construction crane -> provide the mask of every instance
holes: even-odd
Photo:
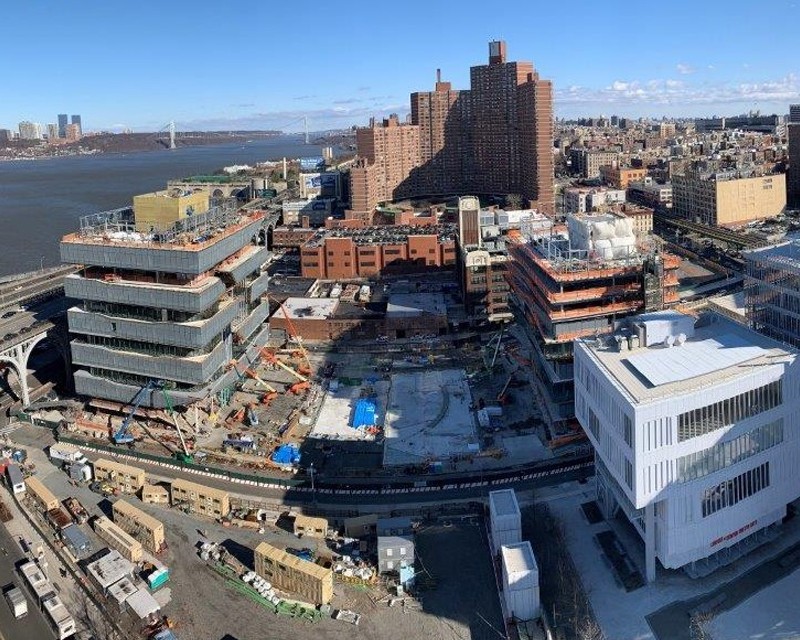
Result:
[[[484,363],[489,371],[494,368],[500,350],[505,329],[505,324],[500,329],[489,341],[486,346],[487,351],[494,346],[493,354],[490,363],[486,362],[486,358],[484,356]]]
[[[281,361],[272,353],[266,349],[262,349],[261,354],[268,363],[273,364],[285,370],[302,382],[308,382],[308,378]]]
[[[505,405],[509,402],[509,398],[506,393],[518,369],[515,369],[509,376],[501,390],[496,399],[501,405]]]
[[[251,378],[263,386],[271,393],[278,393],[278,391],[271,385],[266,382],[252,369],[248,369],[245,371],[245,375]]]
[[[162,392],[165,402],[166,412],[172,416],[174,425],[179,437],[183,451],[181,452],[175,452],[175,458],[181,462],[193,462],[194,458],[188,448],[179,425],[178,423],[177,412],[174,411],[174,406],[171,397],[165,388],[162,388]]]
[[[144,399],[147,392],[155,388],[163,387],[163,381],[154,380],[150,380],[138,391],[134,399],[133,405],[130,411],[124,419],[120,427],[112,438],[116,444],[130,444],[134,442],[134,438],[129,432],[129,428],[134,415],[137,410]]]
[[[301,354],[305,362],[309,375],[312,369],[312,366],[310,361],[301,336],[297,331],[295,326],[291,319],[290,315],[284,304],[280,301],[269,295],[269,299],[278,304],[286,320],[289,331],[289,336],[298,346],[298,350]]]

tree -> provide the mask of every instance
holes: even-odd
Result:
[[[504,199],[504,204],[506,208],[510,210],[518,210],[522,208],[522,196],[519,194],[507,194]]]

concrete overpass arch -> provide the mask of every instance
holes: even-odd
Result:
[[[47,331],[39,334],[32,336],[24,341],[0,351],[0,362],[4,362],[10,365],[10,368],[14,370],[20,382],[20,399],[24,408],[30,405],[30,391],[28,383],[28,361],[31,353],[35,346],[47,336]]]

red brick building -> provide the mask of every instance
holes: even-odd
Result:
[[[342,228],[320,230],[301,247],[301,273],[303,277],[334,279],[368,278],[387,273],[410,273],[440,268],[454,268],[456,261],[456,228],[452,225],[430,225],[426,226],[388,226],[353,229]]]
[[[505,42],[489,42],[489,64],[471,67],[471,89],[456,91],[438,75],[434,91],[412,93],[411,100],[412,124],[400,124],[396,117],[356,130],[358,157],[351,171],[351,215],[368,218],[378,203],[402,198],[466,193],[485,194],[519,194],[533,207],[546,214],[555,214],[553,150],[553,99],[551,82],[540,78],[531,62],[507,62]]]

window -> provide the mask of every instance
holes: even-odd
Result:
[[[752,417],[780,405],[782,401],[782,382],[779,380],[749,391],[734,397],[684,413],[679,416],[678,431],[678,440],[682,441],[705,434]]]
[[[704,518],[722,509],[730,507],[770,486],[769,469],[769,461],[757,467],[706,490],[701,501],[702,514]]]
[[[365,267],[373,267],[376,265],[375,261],[364,261],[360,263],[360,266]]]
[[[388,548],[387,547],[386,552],[387,557],[392,557],[393,555],[393,550],[392,548]]]
[[[633,427],[631,418],[627,414],[623,414],[623,421],[624,439],[626,443],[630,447],[632,447],[632,437]]]
[[[596,415],[591,408],[588,408],[588,423],[589,429],[594,436],[596,440],[599,440],[599,420]]]
[[[719,443],[704,450],[692,453],[677,459],[677,482],[686,482],[695,480],[747,459],[782,442],[784,438],[783,427],[783,420],[780,419],[761,426],[729,441]]]
[[[401,547],[399,551],[399,552],[401,556],[405,556],[406,554],[406,549],[405,547]]]
[[[629,488],[633,489],[633,468],[632,464],[629,460],[625,459],[624,464],[624,469],[625,481]]]

